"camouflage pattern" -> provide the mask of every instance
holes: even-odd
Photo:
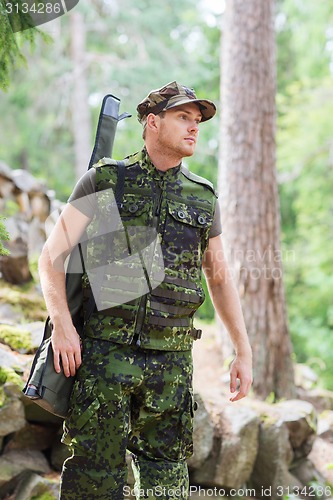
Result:
[[[124,344],[131,343],[136,335],[141,346],[146,348],[173,351],[191,349],[193,342],[193,320],[194,314],[205,298],[201,282],[202,258],[207,245],[215,208],[216,196],[214,190],[209,182],[192,174],[182,166],[177,167],[160,174],[151,162],[145,150],[127,158],[125,187],[122,207],[119,209],[122,222],[127,231],[126,235],[122,229],[111,233],[112,242],[94,235],[100,234],[100,224],[106,223],[110,214],[97,214],[89,229],[88,266],[96,265],[105,248],[110,248],[109,261],[115,264],[113,276],[117,276],[116,283],[112,276],[105,275],[100,285],[102,303],[104,298],[104,311],[93,314],[86,328],[85,335],[90,337],[113,341]],[[143,249],[147,243],[149,233],[143,232],[144,236],[140,239],[140,228],[155,228],[162,249],[164,278],[160,285],[151,289],[145,296],[131,300],[131,292],[135,279],[135,269],[128,270],[125,266],[122,253],[129,238],[133,241],[133,235],[136,242],[134,250]],[[96,174],[96,187],[99,192],[115,187],[117,176],[116,166],[109,164],[110,160],[105,159],[98,163]],[[112,297],[116,294],[124,293],[123,304],[112,307]],[[90,295],[89,281],[86,276],[83,287],[85,298]],[[163,271],[157,267],[152,269],[151,278],[158,279],[154,274]]]
[[[216,194],[208,181],[192,174],[181,165],[162,174],[157,171],[144,150],[127,158],[123,203],[119,209],[121,223],[118,228],[114,213],[113,203],[105,204],[104,195],[116,186],[118,168],[112,160],[104,159],[96,166],[96,185],[101,203],[97,214],[88,229],[87,267],[92,268],[106,259],[114,266],[114,277],[107,273],[101,278],[101,299],[107,309],[93,313],[85,329],[83,343],[83,359],[73,391],[69,416],[65,421],[63,440],[72,450],[72,455],[63,465],[61,493],[62,500],[102,499],[123,500],[127,469],[125,459],[126,448],[132,452],[136,485],[136,499],[188,499],[188,474],[186,460],[192,453],[192,430],[193,414],[192,373],[193,315],[204,299],[201,278],[202,257],[207,245],[216,202]],[[162,251],[164,269],[151,267],[152,274],[164,272],[159,284],[140,297],[131,299],[132,288],[138,279],[135,266],[126,267],[124,259],[129,252],[141,252],[156,235]],[[91,293],[88,276],[84,276],[84,294],[86,302]],[[124,297],[123,303],[115,304],[114,297],[122,292]],[[112,233],[105,235],[104,224],[112,224]],[[153,231],[143,231],[146,227]]]
[[[193,103],[197,104],[202,115],[202,122],[207,121],[215,115],[216,111],[216,106],[212,101],[204,99],[198,99],[193,89],[180,85],[175,81],[169,83],[160,89],[152,90],[145,99],[144,99],[137,105],[138,120],[144,125],[147,117],[149,113],[157,114],[161,112],[184,104]]]
[[[71,449],[73,455],[65,461],[62,474],[61,500],[101,499],[123,500],[127,476],[125,457],[126,449],[134,454],[134,471],[136,479],[137,498],[187,499],[188,475],[186,460],[192,453],[192,423],[193,415],[192,374],[192,351],[173,352],[146,350],[134,345],[121,345],[110,342],[86,338],[83,347],[83,361],[78,373],[71,401],[72,410],[65,422],[63,440]],[[160,492],[162,488],[164,495],[155,496],[154,491]],[[181,496],[176,496],[177,492],[182,491]]]

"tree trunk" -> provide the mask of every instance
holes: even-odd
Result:
[[[86,71],[85,44],[85,28],[82,14],[78,12],[72,12],[70,16],[71,48],[71,57],[73,65],[73,81],[72,104],[72,121],[74,142],[75,160],[75,171],[77,179],[83,175],[87,169],[91,154],[90,122],[90,118],[88,100],[88,93]]]
[[[295,396],[293,364],[291,358],[292,348],[288,329],[282,273],[282,261],[280,247],[280,223],[275,154],[275,97],[276,79],[275,42],[273,21],[274,13],[274,0],[229,0],[226,4],[222,37],[222,142],[219,175],[219,187],[224,238],[228,259],[238,286],[247,327],[254,353],[254,391],[258,397],[264,398],[273,392],[276,398]]]

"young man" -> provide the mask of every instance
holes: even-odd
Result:
[[[193,315],[205,298],[201,284],[201,272],[203,267],[215,308],[228,330],[236,352],[230,375],[231,402],[247,396],[252,381],[251,352],[238,296],[224,257],[215,191],[208,181],[189,172],[182,164],[183,158],[193,155],[198,138],[200,123],[214,117],[217,108],[210,100],[197,99],[194,91],[173,81],[164,87],[151,92],[137,107],[138,117],[144,128],[145,145],[142,151],[126,158],[125,178],[123,182],[123,197],[114,213],[115,203],[106,202],[107,194],[117,189],[118,168],[113,161],[103,160],[80,180],[44,248],[39,262],[40,276],[47,307],[54,326],[52,338],[55,369],[60,372],[61,366],[67,376],[77,374],[71,402],[71,411],[64,425],[64,442],[70,446],[73,455],[63,465],[61,496],[64,500],[101,499],[122,500],[126,491],[126,448],[132,452],[137,498],[187,499],[188,475],[186,460],[192,454],[192,437],[193,403],[191,346],[201,333],[193,327]],[[87,273],[83,281],[84,297],[95,294],[97,307],[87,322],[82,340],[73,326],[66,301],[63,261],[80,239],[88,229]],[[109,225],[112,236],[106,236],[104,227]],[[97,268],[103,269],[102,276],[98,276]],[[237,392],[237,378],[240,384]]]

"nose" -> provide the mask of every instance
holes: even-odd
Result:
[[[189,131],[197,133],[199,130],[199,125],[197,121],[195,120],[191,120],[190,124],[189,125]]]

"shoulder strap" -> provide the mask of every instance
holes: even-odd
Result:
[[[121,207],[124,193],[125,175],[125,168],[126,164],[125,161],[119,160],[116,161],[117,169],[117,181],[115,189],[115,200],[118,207]],[[87,322],[96,308],[96,304],[95,299],[93,293],[90,293],[90,295],[86,309],[85,322]],[[103,267],[101,267],[101,271],[97,273],[96,277],[97,283],[102,280],[104,273]],[[110,247],[113,241],[110,241]]]
[[[203,185],[209,188],[214,194],[217,198],[217,193],[212,183],[208,180],[203,177],[200,176],[195,174],[188,169],[188,168],[183,165],[181,167],[181,171],[185,177],[186,177],[193,182]]]
[[[117,181],[115,189],[115,200],[118,207],[122,206],[122,201],[124,193],[125,173],[125,163],[123,160],[119,160],[118,162],[117,160]]]

